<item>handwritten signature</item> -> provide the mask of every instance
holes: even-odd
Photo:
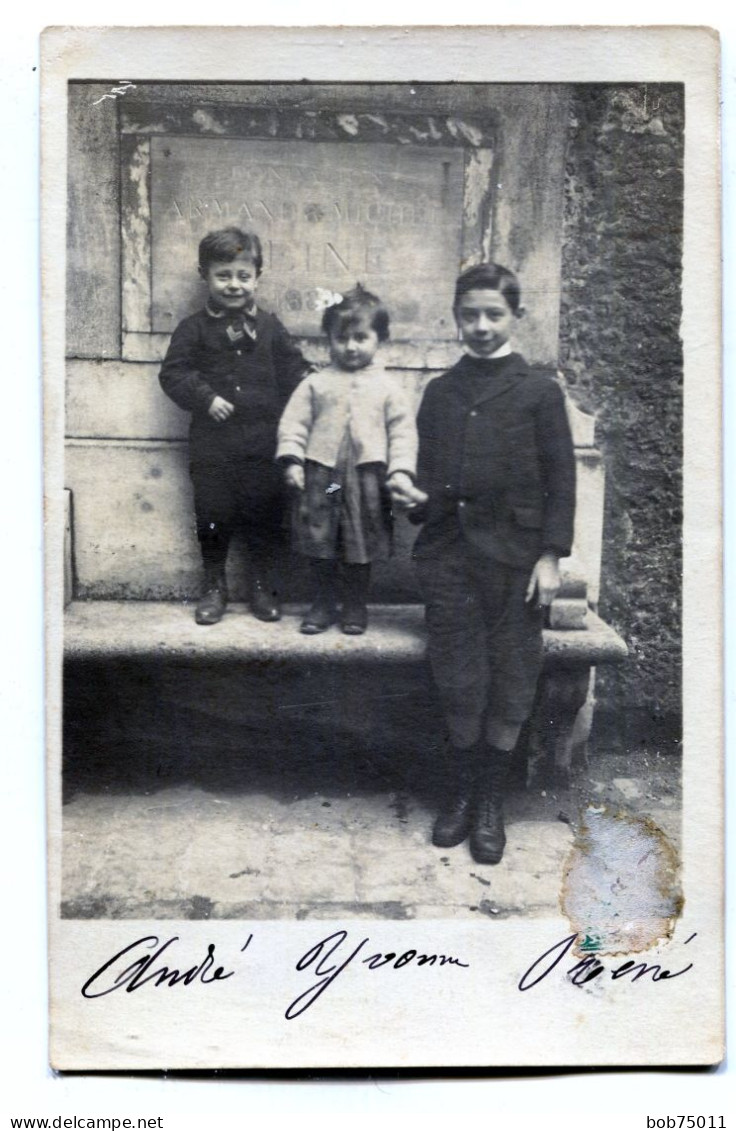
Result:
[[[647,975],[655,982],[674,979],[688,972],[693,966],[692,962],[680,969],[673,972],[657,963],[637,962],[629,959],[609,970],[594,954],[586,955],[567,970],[567,976],[573,985],[580,986],[598,977],[608,975],[613,981],[630,976],[632,983]],[[553,945],[535,960],[522,976],[518,984],[519,991],[526,991],[536,986],[552,972],[569,952],[579,938],[578,933],[573,933]],[[697,936],[697,931],[686,939],[684,945],[689,943]]]
[[[237,971],[215,964],[215,943],[208,944],[205,956],[199,961],[185,967],[169,965],[171,959],[166,952],[180,939],[176,935],[163,942],[155,935],[143,936],[124,946],[102,964],[81,987],[81,995],[89,999],[99,998],[120,990],[131,993],[145,986],[172,988],[178,985],[189,986],[196,982],[206,985],[231,978]],[[311,970],[317,980],[295,998],[284,1013],[290,1021],[304,1013],[367,946],[370,940],[366,937],[353,947],[352,942],[346,947],[348,931],[338,930],[311,946],[296,963],[296,970],[300,972]],[[387,965],[399,970],[413,963],[418,966],[454,966],[467,968],[469,964],[449,955],[421,953],[410,947],[401,953],[379,951],[362,956],[361,963],[373,971]],[[251,933],[240,951],[246,951],[254,937]]]
[[[118,951],[92,974],[80,990],[85,998],[98,998],[124,988],[128,992],[132,992],[152,982],[155,987],[172,987],[180,983],[188,986],[198,980],[205,985],[232,977],[235,971],[226,971],[223,966],[215,966],[215,944],[209,943],[204,959],[185,970],[163,964],[152,970],[157,961],[180,937],[174,936],[159,946],[159,936],[150,935],[141,937]],[[141,953],[131,961],[127,961],[136,953],[154,947],[158,947],[152,954]],[[241,949],[245,952],[253,937],[251,933]],[[119,969],[123,961],[129,963]]]
[[[296,969],[301,972],[312,967],[317,981],[292,1001],[285,1013],[286,1019],[292,1020],[304,1013],[351,963],[369,942],[367,936],[344,958],[341,952],[333,965],[327,965],[347,940],[348,931],[338,930],[309,948],[296,964]],[[448,955],[418,953],[417,949],[409,948],[399,955],[395,952],[377,952],[361,959],[361,963],[373,970],[390,965],[395,969],[401,969],[414,962],[417,966],[449,965],[467,968],[470,964]]]
[[[157,935],[145,935],[124,946],[103,963],[87,980],[81,988],[81,995],[89,999],[99,998],[123,989],[129,994],[149,984],[154,988],[218,983],[233,977],[236,971],[216,964],[214,943],[209,943],[202,958],[189,965],[171,965],[170,949],[180,936],[174,936],[162,942]],[[308,948],[295,964],[296,972],[309,972],[314,980],[289,1004],[284,1015],[287,1020],[293,1020],[307,1011],[354,961],[372,971],[386,967],[397,970],[410,966],[468,968],[470,964],[452,955],[420,952],[411,946],[402,952],[380,950],[370,953],[370,938],[364,937],[355,945],[345,929],[333,932]],[[609,968],[594,954],[587,954],[566,969],[566,977],[574,986],[582,986],[596,978],[629,979],[633,983],[646,976],[653,982],[671,980],[688,972],[693,966],[692,962],[676,970],[665,969],[661,964],[629,959]],[[552,945],[533,961],[517,983],[521,992],[537,987],[570,953],[580,936],[575,932]],[[253,939],[251,933],[240,950],[245,953]],[[691,943],[698,933],[692,933],[683,945]]]
[[[129,80],[118,80],[119,85],[112,88],[110,92],[105,94],[100,98],[92,103],[92,105],[98,105],[104,100],[109,99],[116,100],[117,96],[127,93],[127,91],[136,87],[136,85]]]

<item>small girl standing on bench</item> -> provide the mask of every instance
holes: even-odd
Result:
[[[294,508],[294,539],[297,550],[310,559],[314,599],[299,628],[308,636],[326,631],[337,619],[338,594],[341,590],[340,628],[350,636],[364,633],[367,626],[367,598],[372,562],[389,556],[391,541],[391,496],[407,506],[423,497],[413,488],[417,443],[415,419],[396,382],[375,359],[379,346],[389,335],[389,314],[378,297],[359,286],[325,309],[321,325],[329,340],[331,364],[306,378],[293,393],[279,424],[277,458],[284,468],[286,484],[297,493]]]

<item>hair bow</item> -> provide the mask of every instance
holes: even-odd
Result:
[[[332,306],[337,305],[343,301],[343,295],[337,292],[333,292],[327,288],[319,287],[315,287],[313,293],[314,310],[319,311],[323,311]]]

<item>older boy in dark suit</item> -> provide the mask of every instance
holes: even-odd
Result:
[[[512,272],[496,264],[483,264],[463,272],[456,284],[454,313],[467,353],[449,372],[428,384],[418,415],[419,445],[417,485],[427,496],[426,502],[406,499],[411,518],[424,523],[414,548],[415,562],[426,605],[430,660],[450,735],[447,800],[434,825],[433,844],[444,847],[460,844],[470,832],[470,850],[477,862],[499,863],[505,844],[502,803],[512,754],[522,725],[530,713],[543,658],[542,635],[544,612],[560,587],[558,560],[571,551],[575,500],[575,469],[573,448],[562,391],[550,374],[535,373],[509,343],[513,325],[522,312],[519,284]]]

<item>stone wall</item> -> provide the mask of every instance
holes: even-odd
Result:
[[[450,309],[454,276],[460,265],[491,256],[520,270],[531,312],[520,325],[520,347],[530,361],[551,365],[557,359],[562,198],[569,89],[557,84],[138,84],[118,102],[100,102],[111,84],[69,84],[69,245],[67,287],[66,487],[73,493],[75,595],[85,599],[182,599],[199,591],[201,569],[187,468],[187,416],[164,397],[156,379],[172,325],[188,308],[175,307],[182,294],[194,309],[204,301],[194,268],[197,244],[206,230],[234,220],[257,227],[267,252],[261,296],[267,309],[276,309],[311,361],[326,358],[317,314],[307,306],[313,263],[314,285],[343,291],[362,279],[387,298],[392,294],[392,339],[380,355],[417,401],[426,379],[452,365],[460,353]],[[396,557],[376,573],[375,599],[418,599],[408,551],[415,529],[403,522]],[[444,245],[420,217],[419,204],[431,182],[435,209],[447,210]],[[232,593],[244,598],[248,585],[241,556],[235,554]],[[435,316],[419,317],[417,270]],[[345,181],[353,160],[355,176],[335,198],[338,171]],[[379,273],[373,256],[388,255]]]
[[[681,687],[681,546],[682,356],[679,332],[682,237],[684,96],[681,85],[587,86],[572,89],[564,200],[560,361],[574,399],[583,408],[598,413],[597,439],[604,453],[607,481],[600,611],[628,640],[631,658],[624,668],[598,674],[599,717],[609,738],[626,746],[678,737]]]

